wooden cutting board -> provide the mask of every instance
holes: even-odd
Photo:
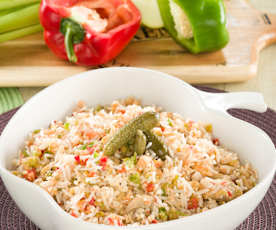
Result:
[[[217,52],[194,55],[188,53],[171,40],[164,29],[154,30],[141,28],[133,40],[128,46],[116,59],[100,68],[111,66],[132,66],[149,68],[162,71],[176,76],[190,83],[211,83],[245,81],[255,76],[257,72],[258,61],[260,50],[276,41],[276,15],[273,15],[258,11],[251,6],[246,0],[225,0],[227,11],[228,23],[228,27],[230,34],[230,43],[222,50]],[[45,86],[88,69],[88,68],[76,66],[59,59],[52,54],[44,43],[42,33],[1,44],[0,47],[0,86]]]

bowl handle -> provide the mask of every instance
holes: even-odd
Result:
[[[221,93],[209,93],[199,90],[199,93],[206,106],[211,108],[215,110],[219,110],[223,112],[227,113],[227,110],[232,108],[241,109],[246,109],[261,113],[265,112],[267,110],[267,106],[264,101],[263,95],[261,93],[251,92],[243,92]]]

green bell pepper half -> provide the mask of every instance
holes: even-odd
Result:
[[[226,26],[226,14],[224,5],[222,0],[172,0],[183,10],[189,21],[193,32],[193,38],[187,38],[180,36],[175,28],[175,24],[173,16],[171,12],[169,0],[158,0],[158,3],[162,19],[165,27],[169,33],[176,42],[182,46],[186,48],[191,52],[197,54],[197,53],[214,51],[225,47],[229,40],[229,35]]]

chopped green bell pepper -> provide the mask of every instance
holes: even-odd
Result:
[[[166,29],[177,43],[186,48],[193,53],[198,53],[218,50],[224,47],[229,42],[229,35],[226,26],[226,17],[225,8],[222,0],[158,0],[161,16]]]

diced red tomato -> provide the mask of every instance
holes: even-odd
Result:
[[[212,140],[213,144],[218,146],[220,143],[219,139],[217,138],[216,138]]]
[[[119,218],[117,221],[118,226],[123,226],[122,222]]]
[[[147,184],[146,189],[147,192],[151,192],[154,191],[154,186],[153,182],[151,182]]]
[[[85,134],[89,139],[93,139],[94,138],[98,135],[97,134],[95,131],[91,130],[87,131],[86,130]]]
[[[80,164],[84,166],[85,166],[88,160],[88,158],[87,158],[83,160],[80,160]]]
[[[165,130],[165,129],[162,125],[161,127],[161,131],[164,132]]]
[[[74,157],[74,158],[79,165],[80,162],[80,156],[78,155]]]
[[[232,197],[232,193],[229,191],[227,191],[228,196],[231,197]]]
[[[71,212],[71,216],[78,218],[76,217],[78,217],[77,214],[75,214],[72,210]]]
[[[124,114],[126,112],[125,109],[118,109],[118,112]]]
[[[36,178],[36,170],[34,169],[30,169],[32,170],[27,170],[27,171],[26,175],[25,173],[23,177],[27,180],[33,182]]]
[[[118,170],[118,173],[125,173],[126,171],[126,169],[123,165],[122,168]]]
[[[195,197],[191,197],[189,201],[188,202],[188,209],[194,209],[198,208],[198,199]]]
[[[96,173],[94,172],[89,172],[87,176],[90,177],[94,177]]]
[[[114,220],[113,219],[109,217],[108,220],[110,225],[114,225]]]
[[[103,167],[103,170],[106,166],[108,158],[106,157],[102,157],[99,162],[99,165]]]
[[[78,155],[74,157],[74,158],[77,163],[82,165],[85,166],[88,160],[88,158],[84,159],[84,160],[79,158],[81,157]]]
[[[153,224],[157,224],[158,222],[156,219],[152,220],[151,224],[152,223]]]
[[[90,205],[95,206],[95,198],[92,198],[89,202]]]

